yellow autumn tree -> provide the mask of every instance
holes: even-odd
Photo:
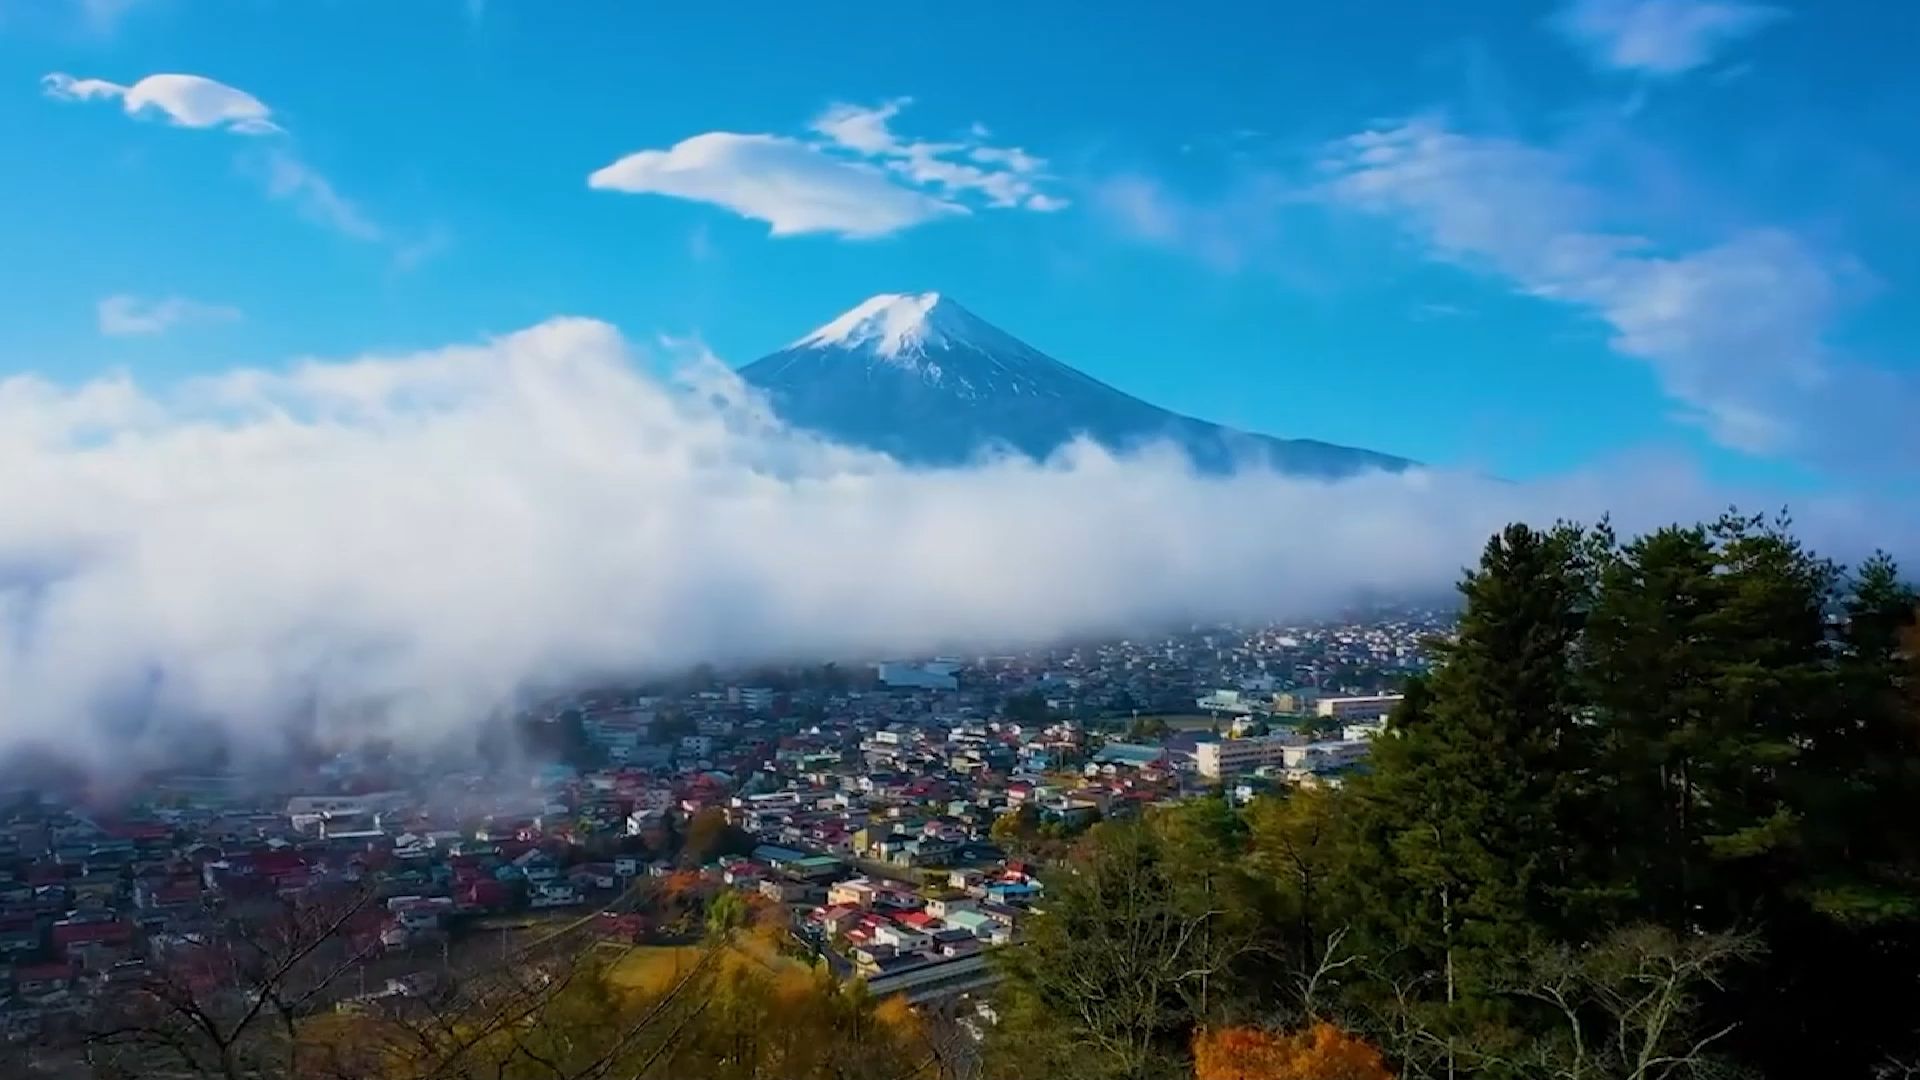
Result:
[[[1329,1023],[1316,1022],[1304,1030],[1288,1034],[1244,1026],[1203,1029],[1194,1039],[1195,1080],[1395,1080],[1379,1051],[1369,1043]]]

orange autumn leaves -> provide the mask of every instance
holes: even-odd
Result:
[[[1286,1035],[1255,1027],[1204,1028],[1194,1039],[1195,1080],[1394,1080],[1381,1055],[1372,1045],[1326,1022],[1316,1022],[1304,1030]]]

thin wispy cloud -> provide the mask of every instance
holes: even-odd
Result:
[[[875,107],[835,104],[815,120],[806,136],[718,131],[692,136],[670,147],[631,153],[589,175],[589,187],[638,194],[662,195],[711,204],[769,225],[772,235],[830,234],[857,240],[886,236],[925,223],[991,209],[1053,212],[1069,204],[1050,189],[1044,161],[1019,147],[993,145],[977,124],[961,140],[939,142],[902,138],[890,125],[909,99],[900,99]]]
[[[1609,227],[1604,197],[1579,179],[1578,162],[1566,153],[1508,138],[1460,133],[1430,116],[1356,133],[1327,148],[1323,194],[1329,203],[1387,217],[1421,240],[1431,258],[1497,276],[1522,293],[1584,312],[1608,326],[1614,351],[1650,364],[1666,392],[1685,406],[1686,416],[1727,446],[1752,452],[1801,455],[1858,465],[1874,461],[1920,464],[1920,432],[1899,417],[1920,405],[1920,391],[1907,376],[1860,367],[1829,343],[1848,299],[1851,259],[1822,250],[1787,229],[1744,227],[1704,246],[1682,247]]]
[[[760,662],[1009,646],[1223,619],[1326,613],[1361,593],[1445,589],[1492,529],[1508,521],[1587,517],[1618,507],[1623,529],[1714,512],[1729,495],[1666,465],[1523,486],[1427,471],[1318,482],[1263,471],[1201,476],[1174,452],[1117,456],[1080,444],[1046,464],[1000,459],[954,469],[916,470],[782,427],[725,366],[707,361],[657,382],[615,328],[585,319],[558,319],[488,342],[415,354],[222,372],[185,383],[145,387],[124,376],[71,386],[23,375],[0,384],[0,590],[0,749],[39,744],[126,768],[177,736],[176,724],[216,725],[238,741],[271,744],[292,726],[319,739],[379,733],[421,742],[466,741],[472,726],[532,691],[711,662]],[[1890,527],[1883,512],[1836,502],[1807,509],[1804,532],[1843,556]]]
[[[934,189],[949,197],[977,195],[994,208],[1022,208],[1049,213],[1070,205],[1063,197],[1045,192],[1047,162],[1017,147],[988,144],[989,131],[975,124],[963,140],[940,142],[902,137],[892,130],[892,122],[912,99],[899,98],[876,107],[836,103],[813,121],[812,130],[840,148],[878,162],[919,187]]]
[[[90,30],[103,34],[109,34],[116,30],[127,16],[139,8],[150,5],[150,0],[78,0],[77,5],[82,19]]]
[[[264,187],[270,198],[290,202],[305,219],[357,240],[375,242],[384,239],[384,231],[366,215],[356,203],[342,195],[327,178],[295,153],[281,150],[268,153],[262,166]]]
[[[1133,239],[1185,251],[1214,268],[1225,271],[1238,270],[1276,244],[1275,210],[1287,197],[1276,178],[1259,172],[1245,174],[1232,190],[1210,199],[1194,198],[1176,190],[1158,178],[1132,173],[1112,177],[1094,186],[1092,203],[1096,210],[1122,234]]]
[[[1658,77],[1678,76],[1713,61],[1725,49],[1786,17],[1784,8],[1741,0],[1574,0],[1552,19],[1552,25],[1598,67]]]
[[[410,238],[396,241],[393,246],[393,269],[404,272],[413,270],[423,264],[439,257],[454,246],[455,240],[452,232],[444,225],[436,224]]]
[[[230,305],[206,303],[176,296],[151,299],[125,294],[118,294],[101,299],[95,308],[98,331],[107,336],[157,336],[184,325],[229,323],[240,320],[242,312]]]

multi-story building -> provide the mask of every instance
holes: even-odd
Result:
[[[1253,771],[1262,767],[1284,765],[1286,749],[1304,745],[1306,740],[1295,732],[1198,743],[1195,749],[1197,772],[1211,780]]]
[[[1403,696],[1396,693],[1348,697],[1333,697],[1320,699],[1317,706],[1317,716],[1341,720],[1373,719],[1389,714]]]
[[[758,712],[767,712],[772,710],[775,700],[775,691],[767,687],[746,687],[737,689],[735,696],[736,703],[749,711]]]
[[[582,732],[589,743],[605,752],[613,761],[628,761],[638,747],[648,739],[655,719],[653,709],[620,708],[587,714],[582,720]]]
[[[1273,707],[1276,712],[1287,714],[1301,714],[1313,712],[1320,700],[1319,690],[1311,688],[1298,688],[1277,693],[1273,699]]]

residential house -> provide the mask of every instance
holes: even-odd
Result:
[[[829,887],[827,897],[828,905],[837,907],[841,906],[865,909],[872,907],[879,890],[873,882],[863,877],[835,883]]]

